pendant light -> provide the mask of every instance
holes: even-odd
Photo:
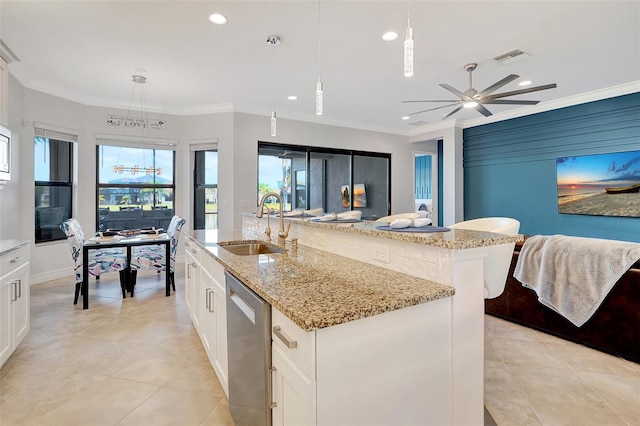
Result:
[[[405,31],[404,50],[404,77],[412,77],[414,72],[413,67],[414,46],[413,33],[413,29],[410,24],[409,9],[409,1],[407,1],[407,27]]]
[[[267,39],[267,43],[272,46],[272,65],[273,81],[274,83],[276,79],[275,64],[275,46],[280,44],[280,40],[279,36],[275,35],[270,35]],[[273,91],[274,103],[270,121],[270,133],[273,138],[277,135],[277,120],[275,108],[275,102],[276,94],[275,84],[273,83]]]
[[[316,86],[316,95],[315,100],[316,98],[315,107],[316,115],[323,115],[323,84],[321,80],[320,71],[320,0],[318,0],[318,80]]]

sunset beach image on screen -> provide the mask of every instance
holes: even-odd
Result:
[[[640,217],[640,151],[628,151],[624,152],[579,156],[556,158],[558,213],[565,214]]]

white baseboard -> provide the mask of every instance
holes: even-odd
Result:
[[[59,269],[50,271],[43,272],[38,274],[30,274],[29,281],[30,285],[38,284],[44,282],[56,279],[67,277],[69,278],[71,284],[73,284],[73,273],[70,273],[70,269],[67,267]]]

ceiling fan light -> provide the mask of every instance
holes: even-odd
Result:
[[[478,102],[473,100],[469,101],[465,101],[463,104],[463,107],[466,108],[474,108],[478,106]]]
[[[520,86],[527,86],[532,84],[532,81],[528,80],[524,80],[517,84]]]

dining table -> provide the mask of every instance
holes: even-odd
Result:
[[[169,261],[170,257],[170,246],[171,238],[165,233],[160,234],[152,233],[150,234],[140,234],[121,236],[122,235],[106,236],[97,236],[86,240],[83,246],[83,279],[82,283],[83,309],[88,309],[89,305],[89,294],[88,290],[89,274],[89,252],[96,249],[115,248],[126,248],[126,258],[125,277],[127,291],[132,291],[133,281],[131,267],[131,259],[132,247],[148,245],[164,245],[166,249],[165,257],[165,261]],[[165,275],[166,297],[170,296],[171,292],[170,274],[168,265],[165,265]]]

